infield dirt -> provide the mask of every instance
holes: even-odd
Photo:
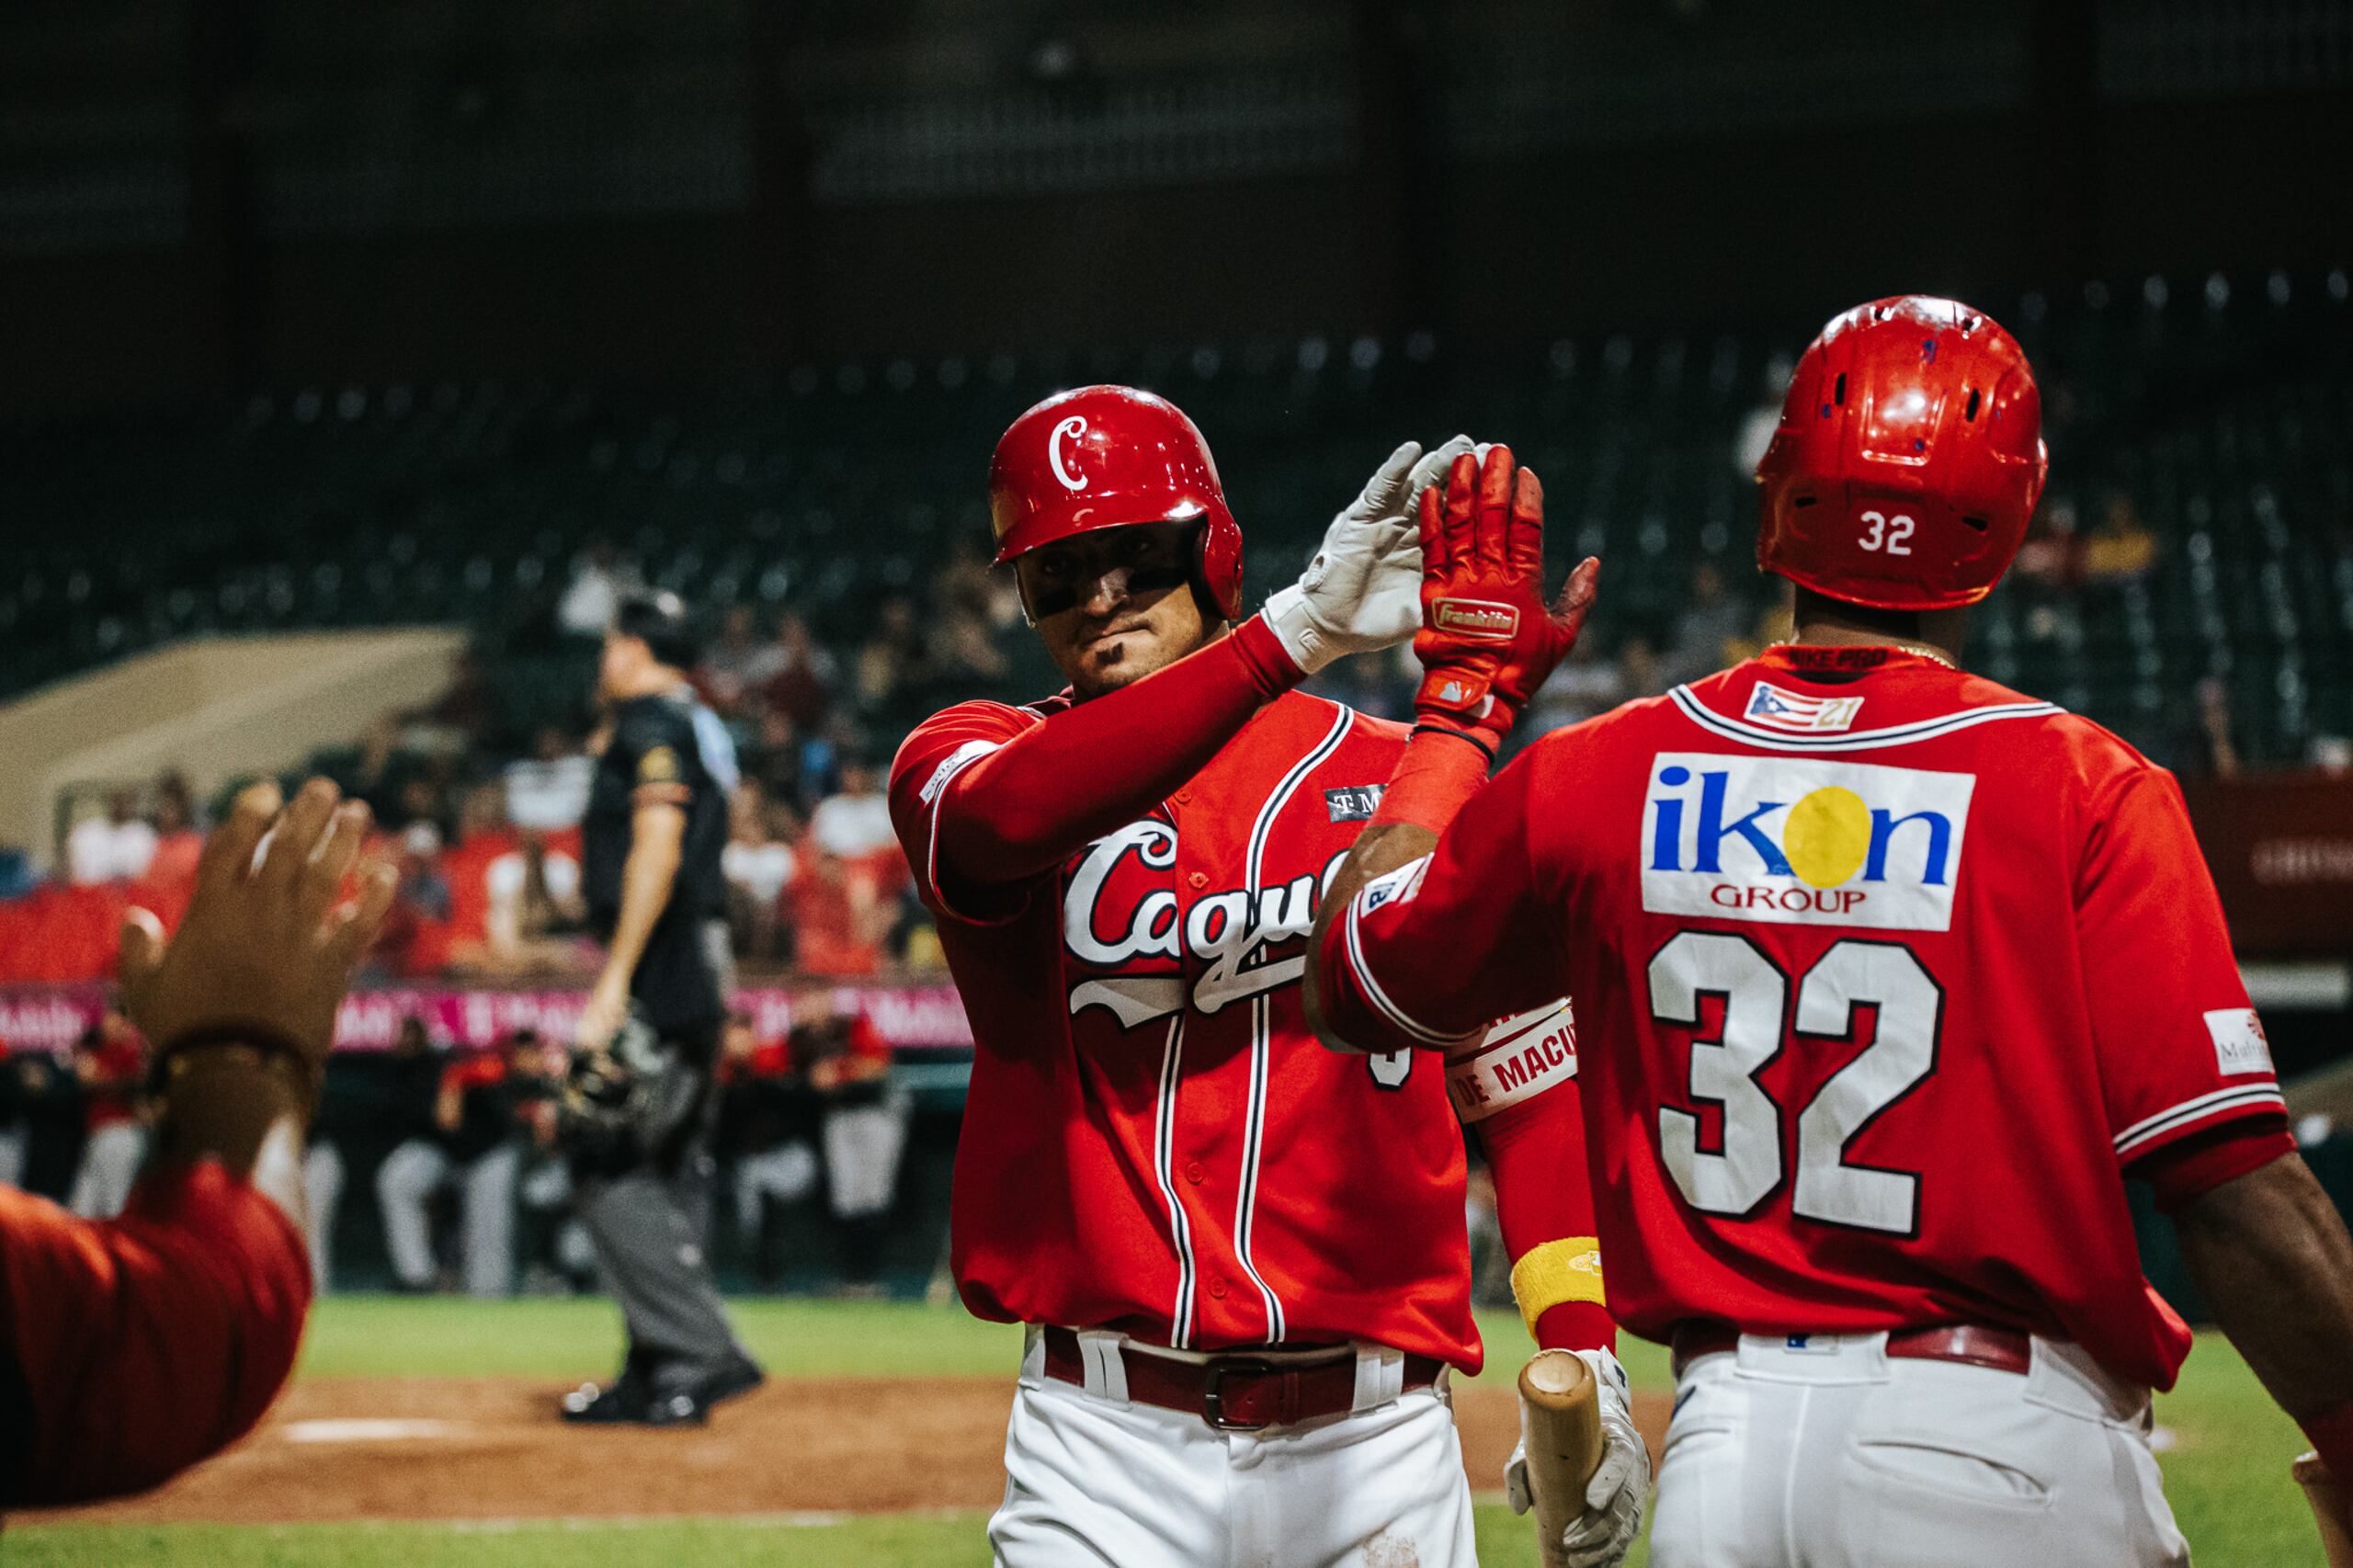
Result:
[[[516,1519],[993,1508],[1003,1495],[1003,1436],[1013,1385],[996,1379],[802,1379],[777,1381],[721,1409],[707,1427],[665,1430],[568,1428],[555,1417],[557,1388],[540,1379],[313,1379],[296,1383],[255,1435],[164,1490],[121,1504],[26,1516],[28,1522],[280,1523],[382,1519]],[[1495,1490],[1518,1426],[1508,1381],[1494,1378],[1455,1390],[1456,1413],[1473,1490]],[[1655,1452],[1669,1410],[1664,1397],[1637,1395],[1637,1417]]]

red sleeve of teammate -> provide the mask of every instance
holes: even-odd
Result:
[[[1498,1029],[1499,1040],[1449,1063],[1448,1078],[1458,1110],[1478,1134],[1494,1174],[1500,1229],[1512,1263],[1514,1293],[1539,1345],[1546,1348],[1615,1348],[1615,1326],[1606,1309],[1595,1210],[1589,1180],[1573,1025],[1565,1004],[1524,1032]]]
[[[1529,842],[1535,764],[1551,749],[1540,744],[1480,790],[1451,821],[1431,856],[1370,881],[1329,930],[1316,956],[1322,1012],[1332,1034],[1372,1054],[1407,1048],[1456,1049],[1498,1017],[1528,1011],[1561,997],[1568,990],[1558,909],[1538,884]],[[1547,788],[1548,797],[1565,803],[1574,798]]]
[[[311,1296],[311,1277],[301,1235],[273,1200],[213,1163],[157,1168],[141,1181],[121,1218],[106,1223],[81,1221],[42,1199],[0,1187],[0,1324],[7,1335],[0,1391],[0,1422],[24,1447],[0,1486],[18,1505],[72,1503],[126,1494],[153,1486],[239,1438],[260,1418],[290,1371]]]
[[[972,919],[1009,913],[989,895],[1051,870],[1091,840],[1140,816],[1203,767],[1260,708],[1299,681],[1301,673],[1261,619],[1253,617],[1232,634],[1126,687],[1033,722],[1014,710],[975,703],[950,710],[918,728],[900,750],[892,767],[890,797],[893,818],[924,902],[943,916]]]
[[[2234,957],[2220,902],[2190,826],[2185,802],[2170,773],[2142,763],[2119,776],[2092,810],[2076,887],[2077,938],[2113,1143],[2119,1162],[2133,1176],[2157,1177],[2176,1202],[2284,1153],[2285,1108],[2264,1036]],[[2216,1132],[2228,1126],[2245,1138],[2245,1149],[2217,1154]],[[2194,1180],[2188,1190],[2179,1191],[2185,1169]],[[2170,1160],[2158,1157],[2178,1144],[2183,1152]]]

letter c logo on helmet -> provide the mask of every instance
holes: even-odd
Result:
[[[2019,344],[1989,317],[1950,299],[1903,295],[1859,306],[1834,319],[1803,354],[1794,372],[1779,426],[1756,473],[1760,494],[1759,565],[1825,597],[1870,608],[1918,611],[1960,608],[1983,600],[2001,577],[2023,541],[2047,473],[2047,453],[2040,437],[2039,390]]]
[[[1055,424],[1048,444],[1049,464],[1056,479],[1068,490],[1074,493],[1086,491],[1088,482],[1086,476],[1071,472],[1065,466],[1062,453],[1062,445],[1065,438],[1075,438],[1086,435],[1086,422],[1083,415],[1074,415]]]
[[[1240,619],[1242,602],[1242,535],[1223,495],[1214,461],[1199,431],[1176,406],[1150,392],[1124,386],[1097,385],[1060,393],[1033,406],[1013,422],[996,445],[990,470],[990,502],[998,565],[1012,562],[1033,549],[1095,529],[1158,522],[1196,522],[1199,525],[1194,574],[1196,590],[1225,620]],[[1075,466],[1083,446],[1084,472]]]

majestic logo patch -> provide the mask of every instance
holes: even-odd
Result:
[[[1063,444],[1066,438],[1074,439],[1086,434],[1086,425],[1084,416],[1073,415],[1057,423],[1051,433],[1049,442],[1049,461],[1055,477],[1068,490],[1074,494],[1086,490],[1088,481],[1086,475],[1073,472],[1065,466],[1063,451]]]
[[[1744,714],[1748,721],[1769,727],[1801,733],[1838,733],[1852,729],[1864,700],[1861,697],[1815,698],[1791,692],[1761,681],[1755,687]]]
[[[1329,820],[1334,823],[1369,821],[1377,808],[1385,791],[1385,783],[1329,789],[1324,791]]]
[[[2265,1032],[2256,1013],[2252,1007],[2207,1011],[2202,1017],[2215,1048],[2219,1070],[2225,1075],[2262,1074],[2270,1075],[2275,1070]]]
[[[1432,608],[1432,621],[1437,630],[1485,638],[1506,639],[1517,633],[1519,613],[1514,606],[1490,601],[1449,598],[1439,600]]]
[[[676,781],[683,776],[680,760],[676,749],[666,745],[656,745],[643,754],[638,766],[637,776],[640,782],[661,783]]]
[[[1949,927],[1975,775],[1873,766],[1818,758],[1661,753],[1654,759],[1639,843],[1644,910],[1765,922],[1944,931]]]

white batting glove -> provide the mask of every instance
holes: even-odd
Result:
[[[1562,1550],[1567,1568],[1619,1568],[1637,1536],[1652,1478],[1649,1453],[1632,1421],[1627,1375],[1614,1355],[1605,1348],[1574,1352],[1587,1363],[1598,1385],[1599,1425],[1603,1442],[1603,1456],[1586,1490],[1586,1511],[1563,1532]],[[1526,1513],[1533,1502],[1528,1481],[1524,1442],[1516,1446],[1506,1471],[1508,1503],[1515,1513]]]
[[[1319,549],[1297,583],[1279,590],[1267,600],[1262,616],[1296,664],[1311,675],[1345,654],[1383,649],[1410,640],[1421,625],[1419,536],[1416,511],[1421,492],[1442,478],[1455,457],[1472,449],[1471,438],[1460,435],[1427,455],[1415,441],[1402,444],[1370,478],[1360,496],[1335,517]]]

